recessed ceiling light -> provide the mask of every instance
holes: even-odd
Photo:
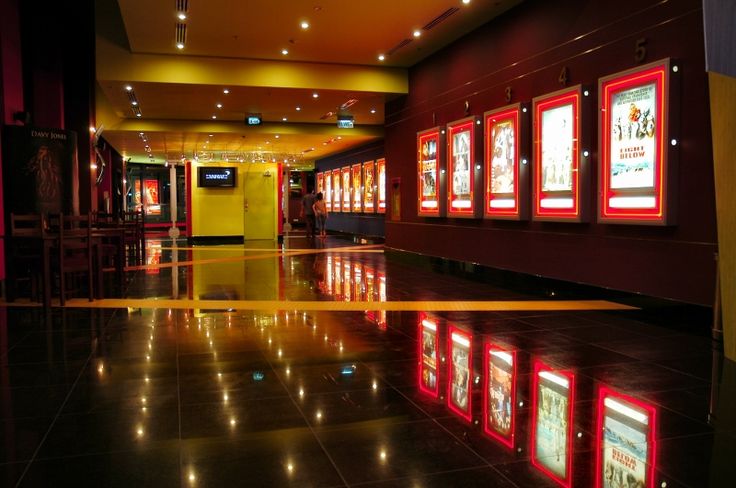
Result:
[[[384,61],[385,59],[385,55],[381,54],[378,55],[378,60],[380,61]]]
[[[304,30],[308,29],[310,26],[310,25],[307,21],[303,21],[300,23],[300,27]]]
[[[288,49],[282,49],[281,51],[282,55],[288,55],[289,53]]]
[[[218,118],[217,117],[217,116],[213,114],[211,118],[214,119]]]
[[[285,122],[289,119],[287,117],[283,117],[282,120],[283,121]]]
[[[280,135],[276,134],[274,137],[277,139],[280,138]]]
[[[213,137],[213,134],[208,134],[208,137]]]
[[[301,109],[300,105],[299,107],[298,105],[296,108],[296,111],[300,111]]]
[[[462,0],[462,3],[467,5],[468,4],[469,4],[471,0]]]
[[[125,88],[126,91],[132,91],[133,89],[134,88],[130,85],[126,85]]]
[[[420,37],[421,35],[421,31],[417,29],[416,31],[415,29],[413,33],[414,37]]]
[[[183,12],[179,12],[177,16],[181,21],[186,20],[187,17],[185,13]]]
[[[138,104],[138,102],[134,100],[130,103],[134,106],[137,106]]]
[[[337,136],[337,139],[340,140],[343,138],[341,136]]]
[[[319,94],[315,92],[315,93],[312,94],[312,97],[316,99],[317,98],[319,98]]]
[[[220,103],[217,103],[216,106],[219,110],[220,109],[224,106]]]
[[[176,47],[181,50],[184,49],[184,43],[179,42],[179,43],[176,44]]]
[[[370,111],[371,114],[375,114],[376,113],[376,109],[375,108],[371,108]]]
[[[270,144],[270,141],[265,141],[265,144]]]
[[[224,90],[223,88],[223,93],[227,95],[228,94],[230,93],[229,89],[225,88]]]
[[[136,116],[138,117],[142,117],[142,114],[141,113],[137,113]]]

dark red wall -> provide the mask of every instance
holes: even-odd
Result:
[[[402,221],[386,221],[386,243],[391,247],[542,276],[700,304],[712,304],[714,294],[716,233],[707,79],[704,66],[702,7],[700,0],[640,1],[622,0],[615,2],[569,0],[557,2],[528,0],[410,69],[409,94],[386,105],[386,133],[387,181],[401,177]],[[487,110],[505,105],[505,87],[513,87],[513,101],[529,101],[534,97],[562,88],[557,79],[562,67],[569,68],[570,84],[590,84],[596,101],[597,78],[636,66],[634,59],[635,41],[646,37],[647,62],[672,56],[681,66],[681,91],[673,95],[680,100],[682,117],[673,126],[680,135],[677,207],[677,225],[668,228],[636,226],[420,218],[416,214],[416,132],[464,117],[464,102],[469,101],[471,114],[480,115]],[[595,210],[595,191],[584,201]],[[597,121],[592,121],[588,129],[597,135]],[[592,148],[593,168],[597,163],[596,148]],[[591,182],[598,181],[594,168]]]

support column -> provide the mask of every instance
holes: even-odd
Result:
[[[179,237],[180,233],[176,225],[177,219],[177,190],[176,169],[176,165],[172,164],[169,164],[169,171],[170,185],[169,189],[170,201],[170,207],[171,227],[169,230],[169,236],[174,240]]]

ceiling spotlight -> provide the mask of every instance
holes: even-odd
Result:
[[[282,120],[283,121],[285,122],[289,119],[287,117],[283,117]]]
[[[133,90],[133,87],[130,85],[126,85],[125,88],[125,90],[129,92]]]
[[[181,21],[186,20],[187,17],[185,13],[183,12],[179,12],[177,16]]]
[[[137,113],[136,116],[136,117],[140,117],[138,118],[142,117],[142,114],[141,113]]]
[[[220,103],[217,103],[216,106],[219,110],[220,109],[224,106]]]
[[[280,135],[276,134],[274,137],[277,139],[280,138]]]
[[[471,0],[462,0],[462,3],[467,5],[468,4],[469,4]]]
[[[180,50],[184,49],[184,43],[180,42],[179,41],[176,45],[176,47]]]
[[[130,103],[134,106],[137,106],[138,104],[138,102],[134,100]]]
[[[298,105],[296,108],[296,111],[300,111],[301,109],[300,105],[299,107]]]
[[[229,89],[225,88],[224,90],[223,88],[223,93],[227,95],[228,94],[230,93]]]
[[[281,50],[282,55],[288,55],[289,53],[288,49],[285,49],[285,48]]]
[[[418,30],[414,30],[413,35],[413,36],[418,38],[419,37],[421,36],[421,31],[417,29]]]
[[[378,56],[378,60],[380,61],[384,61],[385,59],[385,55],[383,54],[379,54]]]
[[[319,98],[319,94],[315,92],[315,93],[312,94],[312,97],[316,99],[317,98]]]
[[[300,27],[304,30],[308,29],[310,26],[310,25],[307,21],[303,21],[300,23]]]
[[[375,114],[376,113],[376,109],[375,108],[371,108],[370,111],[371,114]]]
[[[213,134],[208,134],[208,137],[213,137]]]
[[[213,114],[211,118],[214,119],[218,118],[217,117],[217,116]]]

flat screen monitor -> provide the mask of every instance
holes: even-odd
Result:
[[[236,178],[237,168],[233,167],[198,167],[198,187],[213,187],[217,188],[226,187],[234,187],[236,184]]]

